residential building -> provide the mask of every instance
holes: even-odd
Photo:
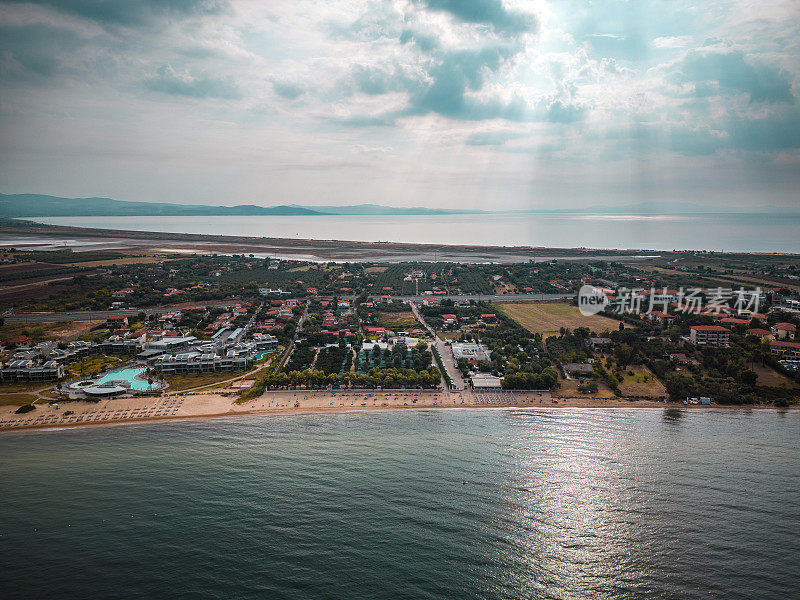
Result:
[[[796,327],[793,323],[779,322],[772,327],[772,332],[776,339],[783,340],[792,340],[796,338]]]
[[[567,363],[562,366],[565,372],[569,377],[583,379],[591,377],[594,371],[594,368],[592,364],[584,363]]]
[[[128,326],[128,317],[124,315],[111,315],[106,320],[106,325],[110,328],[118,328]]]
[[[273,351],[278,349],[278,341],[277,337],[268,334],[258,333],[252,337],[258,351]]]
[[[12,360],[4,364],[0,363],[0,380],[5,381],[47,381],[61,379],[65,374],[65,370],[64,366],[53,360],[46,361],[42,363],[29,359],[21,359],[19,360]]]
[[[585,344],[593,351],[605,351],[609,349],[613,346],[613,342],[610,338],[600,337],[591,337],[586,339]]]
[[[770,350],[774,353],[785,359],[800,360],[800,343],[796,342],[791,342],[778,340],[770,341]]]
[[[700,345],[711,345],[719,347],[728,347],[730,336],[730,330],[718,325],[698,325],[690,327],[690,341],[695,344]]]
[[[661,311],[652,311],[649,313],[647,313],[647,317],[650,321],[654,321],[662,323],[669,327],[674,321],[675,317]]]
[[[751,328],[746,331],[746,335],[753,335],[758,337],[762,339],[774,339],[772,331],[766,329],[758,328]]]

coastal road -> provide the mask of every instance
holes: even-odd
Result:
[[[571,300],[575,298],[576,293],[566,293],[562,294],[519,294],[497,295],[468,294],[456,295],[451,294],[430,296],[416,295],[392,296],[392,300],[400,300],[411,303],[421,303],[424,298],[433,297],[439,300],[448,299],[455,300],[472,300],[477,301],[500,302],[537,301],[546,301]],[[379,300],[381,296],[373,295],[369,299]]]

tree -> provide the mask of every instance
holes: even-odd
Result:
[[[749,369],[742,372],[740,376],[740,379],[743,384],[749,387],[755,387],[758,379],[757,373]]]

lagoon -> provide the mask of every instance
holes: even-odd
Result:
[[[800,253],[800,215],[728,214],[643,215],[531,213],[511,214],[496,213],[472,215],[343,216],[334,215],[316,216],[114,217],[59,217],[30,219],[48,224],[125,230],[305,239],[369,241],[567,248],[679,250],[701,250],[749,252],[779,252]]]

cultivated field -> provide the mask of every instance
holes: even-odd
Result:
[[[599,333],[608,330],[618,329],[619,325],[618,321],[602,316],[583,316],[575,306],[561,302],[547,303],[522,302],[518,303],[504,303],[495,305],[496,310],[500,311],[515,320],[531,332],[545,334],[558,333],[561,327],[573,329],[580,327],[587,327],[592,331]]]

